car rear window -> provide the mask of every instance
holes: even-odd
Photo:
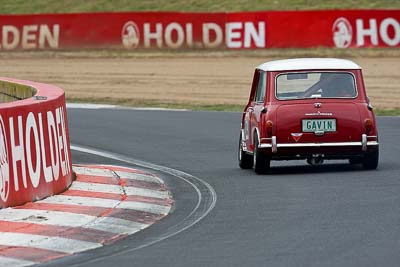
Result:
[[[298,72],[294,73],[287,73],[281,74],[276,77],[276,95],[279,100],[303,99],[312,98],[353,98],[357,97],[357,93],[354,76],[350,73],[344,72]]]

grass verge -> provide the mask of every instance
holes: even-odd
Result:
[[[129,99],[97,98],[99,99],[75,98],[67,98],[67,102],[76,103],[106,104],[111,105],[116,105],[128,107],[143,108],[156,108],[179,109],[183,109],[201,111],[222,111],[239,112],[243,111],[244,105],[224,104],[203,104],[187,103],[167,102],[163,102],[147,100]]]
[[[400,116],[400,109],[378,109],[374,111],[377,116]]]

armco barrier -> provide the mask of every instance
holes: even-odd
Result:
[[[97,13],[79,14],[16,15],[0,15],[0,31],[1,37],[0,50],[28,49],[119,48],[133,49],[137,48],[176,49],[188,48],[203,49],[251,49],[284,48],[335,47],[343,48],[352,47],[400,47],[400,10],[323,10],[321,11],[277,11],[255,12],[202,13],[156,12]]]
[[[0,208],[18,205],[62,192],[71,184],[73,177],[67,118],[64,92],[55,86],[6,78],[0,78],[0,92],[5,93],[12,99],[23,99],[0,104]]]

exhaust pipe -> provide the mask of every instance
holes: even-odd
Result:
[[[307,163],[314,166],[318,166],[323,164],[324,160],[323,157],[325,156],[322,154],[315,154],[317,155],[312,155],[312,157],[307,159]]]

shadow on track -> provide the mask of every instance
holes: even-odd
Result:
[[[278,175],[282,175],[303,174],[315,174],[330,173],[341,172],[339,173],[360,171],[371,172],[371,170],[366,170],[359,164],[354,164],[354,165],[347,163],[326,163],[328,164],[323,164],[319,166],[303,165],[298,165],[272,166],[268,173],[261,176]],[[248,172],[253,170],[242,170]]]

